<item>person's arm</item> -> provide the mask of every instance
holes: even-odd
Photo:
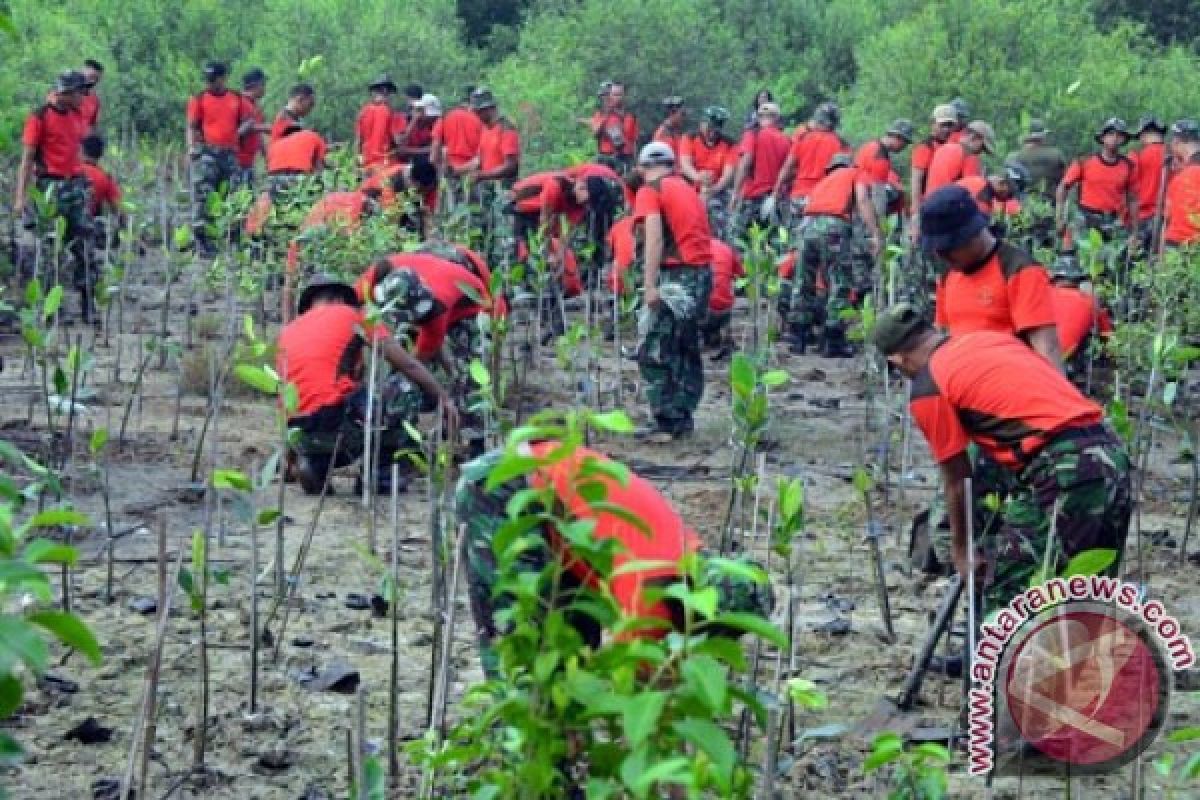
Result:
[[[478,172],[475,177],[475,181],[500,181],[515,178],[518,172],[519,164],[518,157],[514,155],[506,155],[503,164],[490,170],[482,171]]]
[[[643,221],[645,238],[644,251],[644,301],[646,306],[653,309],[658,307],[660,301],[658,293],[658,277],[663,251],[663,226],[661,213],[654,213],[646,216]]]
[[[941,475],[948,519],[952,536],[952,558],[959,573],[965,580],[969,574],[966,505],[966,479],[971,476],[971,466],[966,454],[963,452],[940,464]],[[976,547],[974,562],[977,570],[983,565],[984,560]]]
[[[731,211],[736,210],[739,200],[741,191],[747,175],[749,171],[749,167],[752,156],[749,152],[743,152],[738,161],[735,174],[733,189],[729,203],[729,208]]]
[[[1055,215],[1056,227],[1060,236],[1065,233],[1069,199],[1072,189],[1079,181],[1081,171],[1076,161],[1068,169],[1055,191]]]
[[[794,152],[789,152],[780,170],[773,188],[773,194],[780,196],[784,195],[785,187],[790,185],[796,170],[797,161]]]
[[[862,181],[855,181],[854,192],[858,213],[869,233],[871,250],[874,257],[878,258],[882,251],[883,237],[876,213],[875,206],[870,195],[870,186]]]
[[[381,340],[381,352],[388,363],[396,370],[413,382],[426,393],[436,398],[443,409],[448,427],[456,431],[458,426],[458,412],[453,400],[428,370],[398,342],[392,338],[388,337]]]
[[[680,158],[680,171],[683,176],[694,184],[703,185],[704,181],[704,176],[695,168],[692,155],[688,152],[684,152]]]
[[[1041,326],[1024,331],[1021,335],[1033,350],[1043,356],[1061,372],[1063,370],[1062,357],[1056,324],[1050,324]]]
[[[19,215],[25,206],[27,189],[32,174],[36,148],[30,145],[25,145],[22,150],[22,155],[15,182],[13,211],[14,215]]]

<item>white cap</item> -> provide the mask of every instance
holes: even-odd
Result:
[[[426,116],[433,117],[440,117],[442,114],[442,107],[439,98],[433,94],[425,93],[414,105],[422,108]]]
[[[639,166],[666,166],[673,165],[676,160],[674,152],[670,146],[664,142],[654,141],[647,144],[641,149],[638,159]]]

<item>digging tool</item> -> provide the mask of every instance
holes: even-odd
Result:
[[[869,495],[863,491],[863,497],[867,516],[866,537],[870,545],[875,575],[878,601],[887,642],[892,645],[896,640],[884,568],[884,561],[879,542],[881,531],[881,526],[875,518]]]

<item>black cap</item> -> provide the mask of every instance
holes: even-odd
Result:
[[[264,84],[266,80],[266,76],[263,70],[258,68],[253,68],[245,73],[242,77],[242,83],[244,87],[258,86]]]
[[[479,87],[470,92],[469,104],[472,110],[479,111],[496,107],[497,104],[492,92],[485,87]]]
[[[82,72],[74,70],[70,70],[60,73],[56,80],[54,90],[59,93],[77,92],[81,92],[88,88],[89,84]]]
[[[930,252],[954,250],[968,242],[988,225],[988,218],[980,211],[976,202],[965,188],[957,185],[950,185],[937,190],[926,198],[920,208],[920,235],[922,248]]]
[[[205,79],[210,81],[218,78],[227,76],[228,72],[228,68],[224,63],[217,61],[208,61],[203,67],[203,74]]]
[[[372,90],[382,89],[394,93],[398,91],[398,87],[386,72],[378,76],[368,84],[368,90]]]

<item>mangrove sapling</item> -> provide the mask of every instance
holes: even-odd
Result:
[[[198,616],[200,632],[199,643],[199,671],[200,691],[197,700],[192,770],[198,772],[204,770],[207,741],[207,731],[210,697],[210,672],[208,652],[208,587],[210,579],[221,585],[228,584],[228,572],[222,569],[210,570],[207,557],[212,532],[213,514],[207,513],[203,529],[193,532],[191,547],[191,568],[181,568],[178,575],[179,585],[188,596],[192,612]]]
[[[860,467],[854,471],[853,481],[854,487],[863,503],[866,517],[866,532],[865,537],[870,547],[879,606],[885,641],[889,644],[894,643],[896,638],[893,624],[885,572],[883,556],[879,541],[882,537],[882,525],[875,515],[870,494],[876,484],[865,468]]]
[[[398,742],[399,733],[398,725],[400,651],[399,646],[399,603],[398,599],[399,579],[400,524],[399,509],[399,464],[394,462],[391,466],[391,495],[390,516],[392,532],[390,572],[393,596],[389,603],[390,637],[391,651],[390,656],[388,718],[388,785],[394,789],[399,785],[400,772]]]
[[[125,445],[127,428],[135,403],[139,400],[145,374],[155,353],[160,349],[158,340],[152,337],[142,343],[144,354],[138,365],[122,417],[118,435],[118,449],[123,451]]]

